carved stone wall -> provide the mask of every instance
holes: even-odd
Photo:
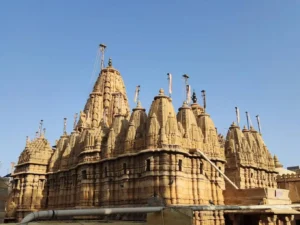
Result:
[[[277,172],[276,172],[273,158],[263,141],[261,135],[251,127],[250,131],[245,128],[241,131],[240,128],[233,123],[229,129],[226,140],[225,147],[226,161],[227,159],[226,167],[225,171],[227,176],[241,189],[258,188],[276,188],[277,186],[276,180]],[[226,185],[226,188],[231,188],[231,185]]]
[[[14,187],[9,201],[11,214],[19,218],[23,217],[26,213],[42,209],[61,209],[79,207],[132,206],[149,205],[155,199],[157,204],[170,205],[191,205],[210,204],[223,205],[225,185],[223,176],[207,161],[201,156],[195,154],[195,150],[200,149],[223,172],[227,174],[240,188],[271,187],[276,186],[274,167],[274,162],[260,136],[254,129],[241,131],[237,126],[232,125],[225,141],[223,137],[219,135],[210,116],[196,101],[196,96],[193,97],[194,104],[188,105],[185,101],[176,114],[171,98],[165,95],[162,88],[153,100],[148,115],[139,101],[131,115],[123,80],[119,72],[113,68],[111,59],[108,66],[102,70],[87,101],[74,130],[71,134],[64,133],[57,142],[53,150],[43,136],[27,142],[25,149],[21,154],[14,175]],[[196,212],[194,216],[194,224],[224,224],[223,212]],[[226,148],[226,159],[224,148]]]

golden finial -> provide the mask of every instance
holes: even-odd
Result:
[[[138,101],[137,104],[137,108],[142,108],[142,106],[141,101]]]
[[[159,96],[164,96],[164,90],[161,88],[159,91]]]
[[[112,67],[112,60],[113,59],[109,58],[108,67]]]
[[[193,90],[192,99],[193,103],[196,104],[197,102],[197,98],[195,90]]]

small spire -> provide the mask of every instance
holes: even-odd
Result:
[[[249,132],[249,130],[248,130],[246,125],[245,124],[242,130],[242,132]]]
[[[39,136],[39,132],[37,131],[36,131],[35,137],[37,140]]]
[[[274,162],[275,168],[282,168],[283,166],[279,161],[276,155],[275,154],[273,160],[274,158]]]
[[[159,91],[159,96],[164,96],[164,90],[161,88]]]
[[[112,67],[112,60],[113,59],[109,58],[108,67]]]
[[[184,101],[182,107],[184,108],[189,107],[187,101]]]
[[[137,103],[137,107],[135,108],[142,108],[142,106],[141,101],[138,101]]]
[[[192,96],[192,100],[195,105],[197,102],[197,98],[195,90],[194,89]]]
[[[44,128],[43,131],[43,136],[45,137],[46,132],[46,128]]]

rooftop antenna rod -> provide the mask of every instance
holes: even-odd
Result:
[[[104,55],[106,47],[106,45],[102,44],[100,44],[99,47],[100,47],[101,57],[101,71],[104,67]]]
[[[244,113],[246,113],[247,123],[248,130],[250,130],[249,119],[249,115],[247,111]]]
[[[190,87],[188,83],[189,76],[186,74],[184,74],[183,77],[185,81],[186,96],[186,102],[189,103],[189,102],[190,98],[189,100],[190,92]]]
[[[63,135],[66,135],[67,134],[66,130],[67,122],[67,118],[64,118],[64,122]]]
[[[239,108],[237,107],[235,107],[236,114],[237,126],[239,126],[240,122],[240,117]]]
[[[172,95],[172,74],[171,73],[167,73],[168,77],[169,85],[169,96],[171,99]]]
[[[203,103],[204,113],[206,110],[206,92],[207,91],[203,90],[200,92],[202,93]]]
[[[260,135],[262,135],[261,130],[260,120],[259,115],[256,115],[257,121],[259,132]]]
[[[43,136],[42,135],[42,134],[43,120],[40,121],[39,132],[39,137]]]
[[[77,121],[78,113],[75,113],[74,118],[73,130],[77,129],[76,128]]]
[[[135,96],[134,101],[136,103],[140,102],[139,101],[140,87],[142,86],[138,85],[136,88],[135,92]]]

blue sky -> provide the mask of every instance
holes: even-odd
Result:
[[[174,88],[173,101],[176,109],[182,104],[184,97],[182,74],[189,74],[192,88],[196,90],[199,100],[201,90],[205,89],[207,93],[207,110],[211,115],[219,131],[225,134],[227,129],[235,118],[235,106],[239,106],[241,113],[241,125],[246,124],[244,112],[249,111],[255,125],[255,115],[260,114],[263,137],[270,151],[278,156],[281,162],[286,166],[299,164],[299,122],[300,108],[299,104],[300,38],[300,2],[295,0],[285,1],[280,0],[252,1],[185,1],[167,0],[139,1],[135,0],[125,1],[61,1],[0,1],[0,95],[2,128],[0,132],[1,139],[0,144],[2,165],[0,169],[0,175],[5,175],[11,161],[17,161],[19,155],[24,148],[26,135],[33,137],[38,128],[39,120],[43,119],[47,132],[46,136],[53,144],[63,132],[63,117],[69,118],[67,131],[71,131],[74,114],[82,109],[99,71],[99,61],[94,69],[98,45],[103,42],[108,46],[105,58],[112,57],[114,66],[122,73],[132,109],[135,86],[141,85],[141,102],[147,109],[160,88],[167,89],[168,83],[166,73],[173,73]]]

